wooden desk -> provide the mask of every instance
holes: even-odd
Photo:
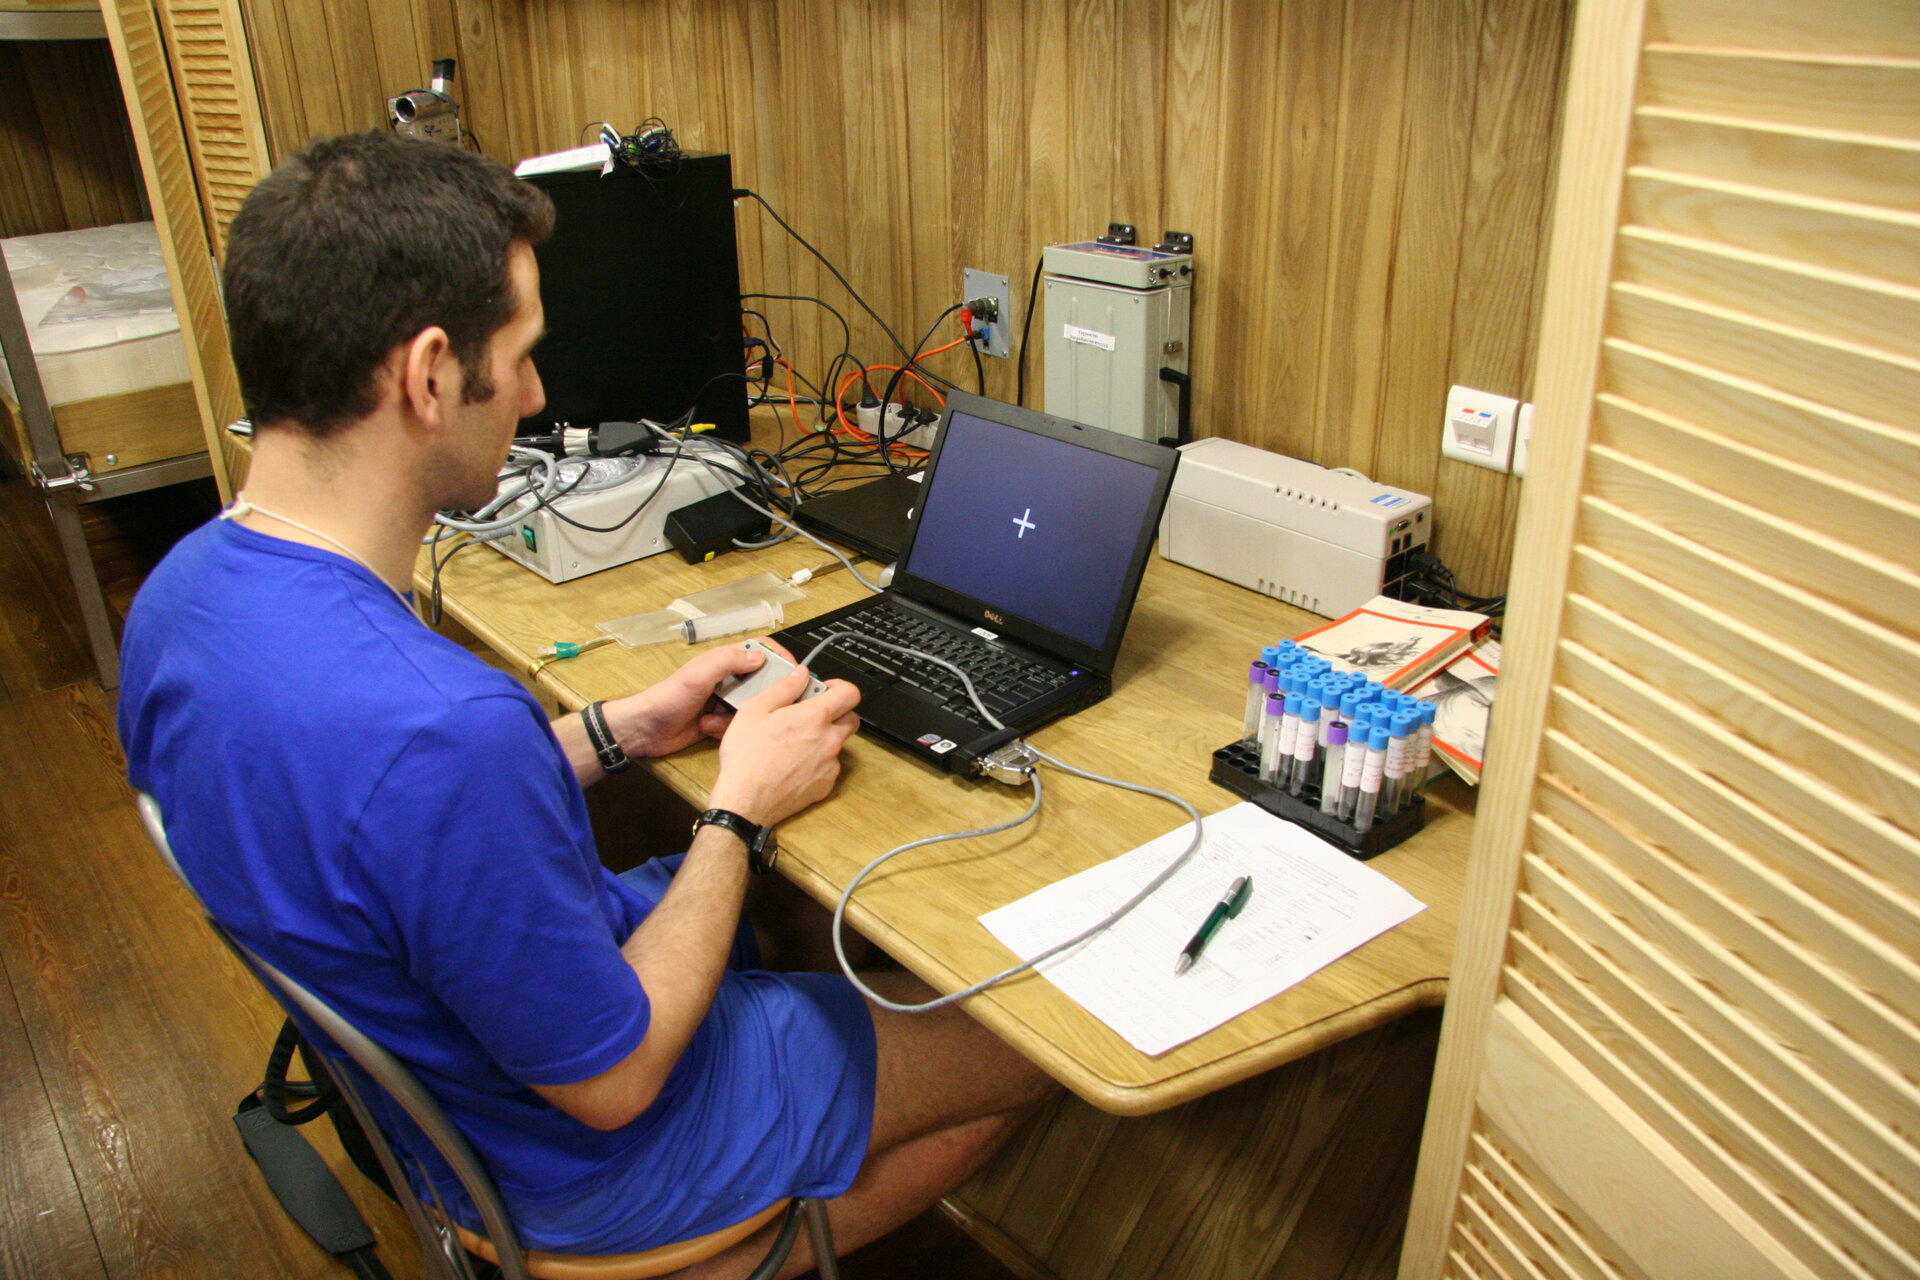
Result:
[[[972,1013],[1085,1100],[1110,1113],[1132,1115],[1161,1111],[1440,1001],[1450,961],[1470,820],[1460,807],[1465,789],[1444,787],[1431,799],[1428,829],[1371,863],[1429,905],[1427,910],[1272,1001],[1159,1058],[1147,1058],[1041,978],[1026,974],[969,1002]],[[1211,814],[1235,800],[1206,778],[1211,751],[1237,734],[1249,653],[1315,622],[1313,616],[1155,557],[1136,608],[1111,699],[1034,734],[1037,745],[1079,767],[1169,788]],[[917,850],[895,860],[863,884],[848,914],[858,929],[939,990],[954,990],[1006,967],[1012,956],[978,923],[978,915],[1120,853],[1184,821],[1172,806],[1047,770],[1045,805],[1033,822],[997,836]],[[441,575],[445,612],[524,671],[541,645],[596,636],[595,622],[663,607],[672,597],[763,570],[783,575],[830,559],[812,544],[791,543],[766,552],[732,555],[695,568],[670,553],[555,587],[487,548],[463,552]],[[850,744],[836,795],[782,826],[782,870],[828,905],[865,862],[901,842],[1012,817],[1025,805],[1026,790],[942,775],[861,735]],[[543,668],[538,683],[566,708],[624,694],[660,678],[689,656],[685,645],[609,646]],[[715,776],[717,752],[710,746],[654,763],[658,775],[698,808]],[[787,606],[789,621],[826,610],[865,593],[841,570],[807,585],[808,600]]]
[[[1471,790],[1451,779],[1430,791],[1428,829],[1372,863],[1428,905],[1428,910],[1246,1015],[1157,1059],[1143,1056],[1042,979],[1027,975],[972,1000],[969,1011],[1070,1088],[945,1206],[1015,1270],[1036,1280],[1096,1280],[1308,1276],[1332,1280],[1384,1280],[1392,1275],[1437,1033],[1437,1018],[1405,1016],[1442,1001],[1471,826]],[[1036,743],[1074,765],[1168,788],[1212,814],[1236,799],[1207,780],[1211,751],[1238,732],[1248,654],[1317,620],[1307,614],[1155,557],[1135,611],[1111,699],[1034,734]],[[1010,957],[978,922],[979,914],[1131,848],[1184,821],[1170,805],[1046,770],[1043,812],[1013,832],[906,853],[863,884],[850,912],[856,927],[937,988],[951,991],[1005,967]],[[445,612],[524,673],[541,645],[596,636],[596,622],[661,608],[673,597],[765,570],[781,575],[830,561],[816,546],[792,544],[692,567],[669,553],[557,587],[487,549],[464,551],[441,576]],[[1020,812],[1026,791],[939,774],[871,739],[853,739],[835,796],[782,826],[782,870],[829,905],[860,867],[886,849],[915,837],[984,825]],[[568,708],[630,692],[665,675],[689,656],[684,645],[609,647],[544,667],[534,680],[554,701]],[[711,744],[653,764],[658,777],[695,807],[703,806],[718,760]],[[789,620],[812,616],[865,593],[840,569],[807,585],[808,600],[786,607]]]

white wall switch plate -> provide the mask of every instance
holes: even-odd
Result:
[[[1502,472],[1509,471],[1515,422],[1519,405],[1517,400],[1455,385],[1450,389],[1445,417],[1442,451],[1446,457]]]
[[[1512,456],[1511,473],[1524,478],[1527,469],[1534,416],[1534,405],[1530,402],[1520,404],[1517,416]]]

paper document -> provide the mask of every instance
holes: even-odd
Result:
[[[1039,966],[1038,972],[1148,1056],[1160,1055],[1264,1001],[1425,908],[1399,885],[1306,831],[1245,802],[1204,820],[1205,843],[1181,871],[1113,927]],[[1118,858],[1065,879],[980,918],[991,933],[1025,960],[1096,923],[1135,893],[1190,844],[1193,826],[1189,823]],[[1192,968],[1176,978],[1174,966],[1189,939],[1239,874],[1250,876],[1254,887],[1241,915],[1222,924]]]

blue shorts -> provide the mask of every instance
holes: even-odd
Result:
[[[614,1174],[560,1204],[510,1207],[527,1246],[581,1254],[638,1251],[719,1230],[789,1196],[835,1197],[851,1186],[863,1163],[871,1131],[876,1081],[876,1046],[872,1018],[861,996],[841,975],[760,972],[752,932],[743,922],[710,1012],[656,1102],[633,1125],[637,1140],[629,1161]],[[681,856],[653,860],[621,875],[624,881],[653,903],[663,897]]]

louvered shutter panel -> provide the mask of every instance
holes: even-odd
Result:
[[[149,0],[107,0],[102,6],[169,275],[204,431],[223,498],[232,498],[234,472],[245,465],[231,447],[225,425],[244,414],[208,233],[159,20]]]
[[[247,193],[272,168],[259,107],[238,0],[159,0],[159,14],[171,60],[174,83],[210,240],[217,258],[224,260],[227,228]]]
[[[1920,386],[1920,3],[1891,0],[1582,0],[1578,21],[1542,347],[1540,426],[1522,517],[1501,699],[1402,1278],[1685,1280],[1920,1276]]]

